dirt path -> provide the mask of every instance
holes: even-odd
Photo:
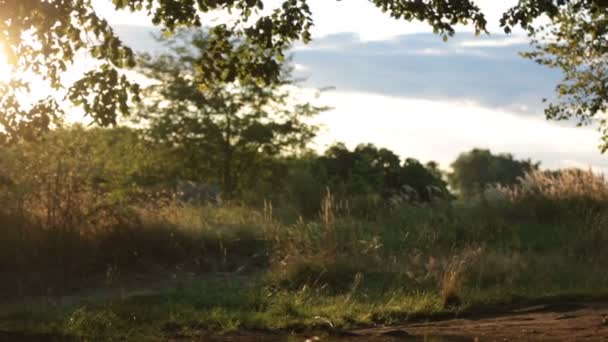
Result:
[[[597,302],[593,303],[566,303],[551,305],[542,305],[516,310],[500,315],[460,319],[452,319],[443,321],[415,323],[387,328],[376,328],[353,331],[356,335],[365,336],[400,336],[404,339],[427,336],[444,337],[437,340],[454,341],[576,341],[608,341],[608,302]]]
[[[346,332],[328,337],[317,338],[314,333],[288,336],[280,333],[270,334],[262,332],[254,333],[239,333],[228,336],[199,339],[203,341],[226,342],[251,342],[258,341],[273,342],[286,341],[385,342],[408,341],[456,342],[473,341],[479,342],[528,341],[558,342],[573,341],[608,341],[608,302],[595,302],[591,303],[567,303],[548,305],[540,305],[512,311],[502,314],[428,322],[411,323],[398,326],[362,329]],[[0,333],[0,341],[66,341],[42,335],[24,335]],[[168,341],[184,341],[180,338],[174,339]]]
[[[576,302],[533,306],[506,312],[501,314],[479,315],[474,317],[427,322],[410,323],[398,326],[362,329],[345,332],[334,332],[328,337],[322,333],[316,334],[312,333],[292,336],[288,339],[285,335],[280,334],[274,335],[261,332],[248,334],[247,333],[202,340],[217,342],[245,342],[262,341],[266,342],[293,341],[360,342],[466,342],[540,341],[547,342],[583,341],[608,341],[608,302]]]

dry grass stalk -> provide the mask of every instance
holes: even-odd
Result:
[[[336,219],[335,208],[335,201],[333,196],[329,188],[326,188],[326,192],[321,202],[321,208],[320,217],[322,221],[326,226],[330,226],[334,224]]]
[[[558,172],[538,171],[534,171],[525,175],[520,181],[518,185],[507,187],[497,187],[498,191],[507,196],[510,201],[517,202],[523,199],[531,197],[537,197],[555,200],[572,200],[583,199],[590,200],[594,202],[608,202],[608,185],[603,174],[596,174],[591,169],[587,170],[575,169],[565,169]]]

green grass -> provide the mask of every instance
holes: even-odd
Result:
[[[201,279],[190,287],[179,289],[168,289],[153,295],[90,302],[86,304],[75,304],[51,309],[38,306],[29,310],[2,317],[1,330],[49,332],[60,335],[70,335],[91,340],[124,338],[137,339],[154,339],[172,336],[196,336],[210,332],[223,333],[254,329],[279,330],[328,329],[332,325],[337,328],[346,328],[380,322],[391,323],[400,320],[410,314],[444,312],[436,294],[398,290],[388,292],[366,291],[329,295],[318,289],[305,288],[295,291],[268,288],[266,282],[253,275],[245,277]]]
[[[210,334],[228,334],[244,330],[259,330],[291,332],[299,332],[308,330],[323,331],[339,330],[378,324],[396,324],[412,319],[444,318],[470,313],[499,310],[507,304],[529,302],[541,298],[548,300],[569,294],[587,295],[591,293],[598,294],[601,289],[593,288],[553,286],[538,288],[511,286],[500,286],[484,289],[462,289],[463,301],[459,307],[444,308],[439,291],[393,286],[389,289],[361,280],[348,291],[336,293],[320,287],[303,287],[294,291],[275,287],[263,273],[234,276],[200,276],[186,286],[168,286],[156,292],[143,295],[117,296],[101,299],[91,296],[63,305],[41,305],[35,302],[28,308],[0,315],[0,331],[23,331],[73,336],[79,339],[98,340],[160,340],[170,337],[195,337]]]
[[[604,247],[608,242],[607,213],[601,209],[592,212],[568,211],[562,204],[553,206],[550,199],[527,198],[520,203],[497,202],[468,205],[456,202],[449,206],[380,208],[373,218],[364,219],[335,209],[327,203],[318,219],[277,218],[268,207],[262,210],[242,207],[182,207],[170,205],[150,209],[134,208],[122,211],[121,217],[93,227],[72,227],[68,230],[51,230],[36,226],[32,221],[6,214],[2,219],[7,231],[0,240],[0,273],[7,281],[1,284],[5,300],[12,298],[0,311],[0,330],[73,336],[79,339],[97,340],[104,339],[156,340],[174,336],[194,336],[231,333],[244,330],[289,331],[341,329],[379,324],[395,324],[410,319],[445,317],[495,309],[516,303],[552,300],[565,296],[602,296],[608,294],[608,251]],[[525,210],[517,206],[525,202]]]

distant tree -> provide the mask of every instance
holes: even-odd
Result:
[[[378,148],[372,144],[360,144],[351,152],[345,145],[340,143],[330,147],[319,160],[322,165],[330,183],[334,189],[340,189],[347,194],[354,194],[368,192],[374,192],[386,198],[401,191],[405,185],[409,186],[415,189],[423,200],[429,200],[427,187],[436,186],[447,194],[447,185],[442,179],[436,163],[430,163],[428,167],[409,157],[402,163],[398,155],[385,148]]]
[[[534,163],[529,160],[517,160],[510,154],[492,154],[489,150],[483,149],[474,149],[468,152],[461,153],[458,157],[451,165],[452,171],[448,176],[448,180],[451,187],[465,197],[477,194],[481,192],[489,185],[497,184],[504,185],[510,185],[516,183],[518,178],[523,176],[526,173],[538,169],[540,163]]]
[[[320,161],[326,172],[333,187],[348,193],[365,192],[373,191],[378,193],[383,194],[387,188],[396,185],[400,165],[400,161],[399,157],[389,150],[383,148],[379,149],[371,144],[360,144],[352,152],[341,142],[330,147],[320,159]]]
[[[429,191],[429,187],[434,187],[440,190],[444,196],[448,197],[449,193],[447,187],[447,183],[443,180],[442,175],[435,162],[430,162],[425,165],[421,164],[418,160],[411,158],[407,158],[404,162],[400,172],[400,186],[407,185],[415,189],[423,200],[428,201],[432,200],[432,195]]]
[[[171,53],[155,56],[145,55],[142,60],[142,73],[156,82],[142,91],[145,97],[138,110],[138,115],[150,138],[181,153],[188,162],[184,167],[194,179],[216,179],[221,183],[225,195],[230,196],[237,190],[246,173],[259,172],[264,159],[305,148],[306,144],[315,136],[316,128],[305,120],[326,109],[297,101],[290,90],[295,82],[290,78],[287,64],[281,64],[285,70],[282,77],[269,83],[246,83],[234,82],[204,86],[201,82],[201,71],[196,65],[211,43],[208,34],[203,31],[183,30],[171,38],[162,40],[171,48]],[[223,58],[235,58],[228,50]]]
[[[445,174],[444,173],[439,167],[438,163],[434,161],[430,161],[425,164],[426,169],[431,173],[438,179],[443,179]],[[444,182],[444,186],[448,184]]]

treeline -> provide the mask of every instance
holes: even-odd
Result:
[[[272,155],[262,151],[250,152],[246,161],[234,158],[233,165],[246,166],[232,169],[230,194],[226,195],[222,176],[226,168],[211,151],[192,151],[179,145],[172,147],[149,139],[144,131],[125,127],[110,129],[88,129],[78,126],[51,131],[42,141],[20,143],[0,148],[0,181],[5,190],[4,197],[37,193],[36,198],[42,198],[46,192],[57,194],[88,192],[96,194],[98,200],[127,202],[171,199],[175,194],[177,183],[183,181],[212,186],[221,190],[223,200],[253,206],[271,203],[275,206],[290,207],[295,215],[313,216],[319,213],[321,200],[329,191],[336,201],[361,215],[373,215],[376,209],[407,203],[417,205],[443,203],[458,197],[473,197],[492,184],[511,185],[526,173],[538,168],[538,164],[527,160],[517,160],[508,154],[496,155],[487,150],[476,149],[461,154],[452,165],[453,170],[448,173],[440,169],[436,162],[423,163],[413,158],[401,159],[394,151],[369,144],[360,144],[351,150],[341,143],[331,146],[321,156],[307,149],[291,155]]]

